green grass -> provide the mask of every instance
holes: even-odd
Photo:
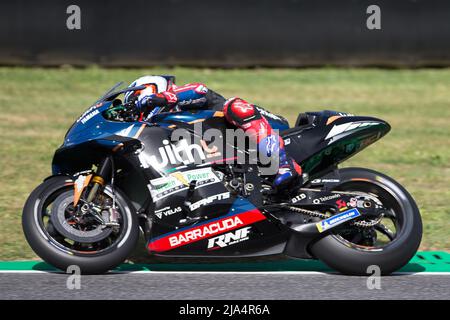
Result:
[[[450,163],[450,69],[428,70],[322,69],[288,70],[284,69],[230,70],[190,69],[183,68],[167,69],[112,69],[108,70],[96,68],[80,69],[46,69],[0,68],[0,260],[36,258],[34,254],[25,242],[22,232],[20,219],[22,207],[28,194],[50,173],[50,165],[54,150],[61,144],[64,134],[75,118],[109,87],[119,80],[130,81],[146,73],[168,73],[176,75],[179,84],[191,81],[203,82],[226,97],[239,96],[286,116],[293,123],[298,112],[330,109],[383,118],[392,125],[392,132],[377,143],[348,161],[345,165],[369,167],[387,174],[398,180],[413,194],[421,210],[424,223],[424,234],[421,250],[437,249],[450,251]]]

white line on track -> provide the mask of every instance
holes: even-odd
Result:
[[[110,274],[225,274],[248,275],[341,275],[338,273],[327,272],[309,271],[243,271],[239,272],[233,271],[118,271],[114,272],[110,272]],[[60,271],[52,271],[30,270],[0,270],[0,273],[13,274],[62,274],[66,275],[67,274]],[[396,272],[391,275],[439,275],[450,276],[450,272]]]

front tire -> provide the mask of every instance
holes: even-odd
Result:
[[[409,262],[419,248],[422,235],[422,223],[418,207],[410,194],[398,183],[394,179],[373,170],[362,168],[345,168],[339,170],[341,183],[334,189],[341,191],[362,191],[376,194],[388,202],[396,216],[399,228],[394,239],[387,244],[378,248],[371,248],[352,244],[336,234],[330,234],[318,240],[309,247],[312,254],[332,268],[344,274],[351,275],[368,275],[368,267],[372,265],[379,266],[382,275],[387,275],[399,269]]]
[[[47,208],[54,199],[60,194],[68,190],[73,189],[73,182],[69,177],[61,176],[56,176],[45,181],[32,192],[26,202],[23,210],[22,221],[23,230],[28,243],[37,255],[50,264],[64,271],[66,271],[69,266],[74,265],[78,266],[83,274],[100,274],[112,269],[124,261],[135,247],[139,236],[139,228],[136,214],[131,203],[123,193],[119,190],[115,189],[117,205],[121,211],[123,216],[123,230],[117,240],[108,247],[99,251],[83,252],[66,248],[54,238],[54,232],[44,226],[43,217]],[[110,190],[109,186],[104,190]]]

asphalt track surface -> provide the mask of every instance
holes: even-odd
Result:
[[[83,299],[149,299],[156,300],[163,299],[190,300],[207,299],[259,300],[336,299],[340,300],[375,299],[417,299],[421,300],[436,299],[450,299],[450,273],[421,273],[397,274],[380,278],[380,289],[367,289],[367,277],[353,277],[336,274],[317,272],[182,272],[147,271],[126,273],[115,273],[91,276],[80,276],[80,289],[67,289],[67,282],[72,283],[67,274],[38,271],[0,271],[0,299],[56,299],[60,300]]]
[[[57,299],[61,300],[84,299],[96,299],[209,300],[260,300],[333,299],[346,300],[369,299],[450,299],[450,253],[442,252],[418,252],[407,265],[393,275],[380,278],[380,289],[369,289],[367,283],[374,284],[373,278],[344,276],[336,273],[320,261],[312,260],[281,260],[247,261],[214,263],[210,261],[198,262],[176,261],[154,261],[150,263],[124,263],[108,274],[91,276],[82,275],[80,279],[80,289],[68,289],[67,285],[76,283],[70,274],[63,273],[47,263],[40,261],[8,261],[0,262],[0,299]]]

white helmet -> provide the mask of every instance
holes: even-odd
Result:
[[[160,76],[144,76],[137,79],[129,85],[131,87],[140,86],[144,86],[147,88],[141,90],[133,91],[128,91],[125,95],[124,102],[127,103],[137,98],[139,101],[145,97],[157,93],[163,92],[169,90],[169,83],[166,77]]]

